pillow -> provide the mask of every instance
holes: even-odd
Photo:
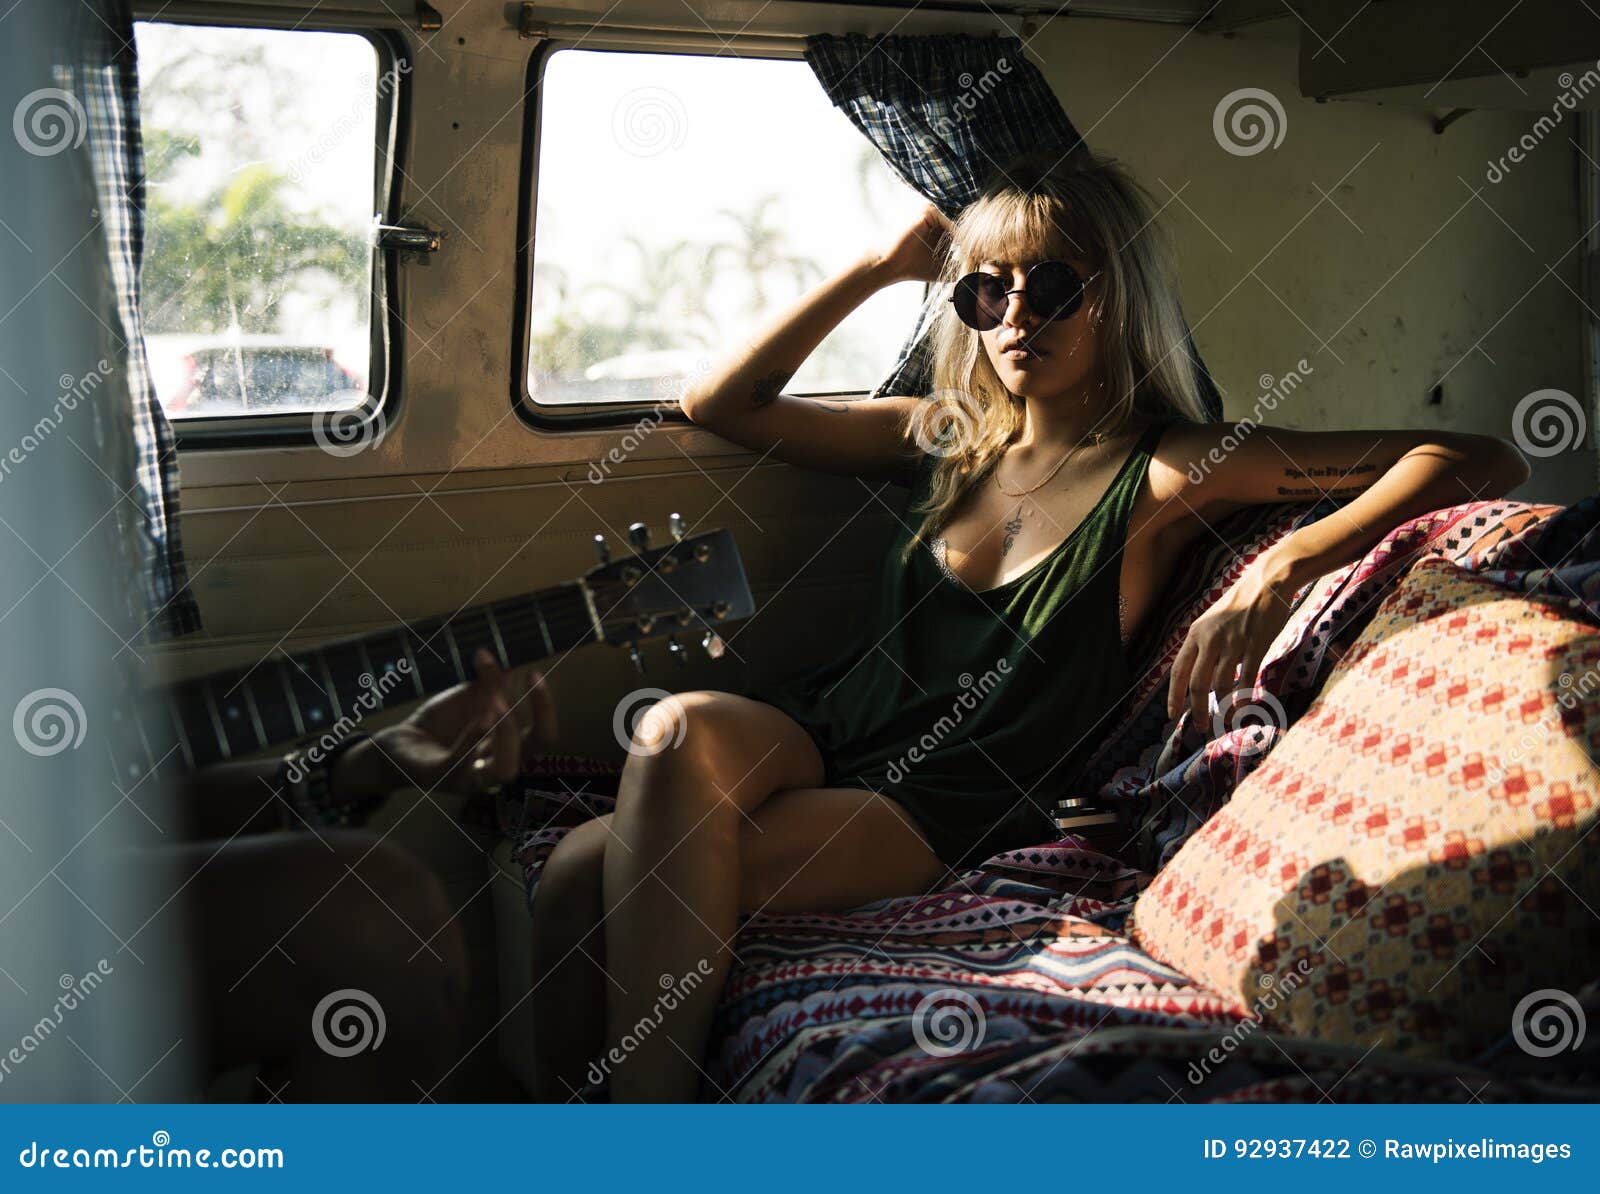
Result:
[[[1135,903],[1130,932],[1148,952],[1285,1032],[1440,1057],[1468,1057],[1512,1029],[1526,1034],[1537,998],[1558,1002],[1600,972],[1600,835],[1590,833],[1600,812],[1600,629],[1437,559],[1421,561],[1400,580],[1309,707],[1219,812],[1179,850]]]

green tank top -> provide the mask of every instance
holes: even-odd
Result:
[[[974,591],[948,577],[926,544],[903,558],[911,530],[902,530],[887,558],[878,594],[859,639],[841,658],[752,695],[785,711],[812,735],[826,766],[826,786],[876,790],[905,806],[947,865],[975,865],[992,853],[1056,839],[1055,802],[1069,793],[1077,770],[1120,708],[1132,683],[1119,626],[1120,565],[1132,510],[1160,435],[1176,418],[1163,416],[1144,430],[1111,484],[1081,523],[1045,557],[1023,574],[990,590]],[[931,478],[931,460],[923,460],[913,483],[912,506],[922,501]]]

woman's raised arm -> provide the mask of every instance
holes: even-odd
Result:
[[[866,299],[887,285],[906,280],[933,280],[942,261],[949,225],[931,204],[885,251],[870,253],[820,285],[743,347],[718,362],[707,378],[684,393],[682,408],[689,419],[743,446],[769,453],[788,463],[830,472],[869,477],[903,477],[917,451],[908,427],[919,398],[894,398],[846,402],[790,396],[781,390],[825,337]]]

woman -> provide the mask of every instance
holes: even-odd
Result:
[[[1252,424],[1242,429],[1203,422],[1174,285],[1146,195],[1115,162],[1084,153],[1019,185],[1004,175],[949,227],[932,208],[890,246],[829,279],[683,399],[689,418],[754,451],[865,481],[909,483],[913,497],[861,644],[838,662],[757,698],[695,691],[659,703],[639,724],[613,814],[572,831],[549,858],[534,901],[536,1034],[542,1098],[572,1098],[598,1053],[615,1101],[694,1099],[701,1084],[701,1062],[740,911],[822,912],[924,891],[995,852],[1055,838],[1051,812],[1101,721],[1132,682],[1122,648],[1150,613],[1180,558],[1220,520],[1251,504],[1348,497],[1342,510],[1284,538],[1195,623],[1173,666],[1167,706],[1204,725],[1211,696],[1251,682],[1301,583],[1360,556],[1400,521],[1435,508],[1505,494],[1529,475],[1520,454],[1499,438],[1429,431],[1296,432]],[[958,280],[935,333],[936,404],[908,396],[842,403],[787,396],[782,387],[829,332],[871,293],[896,281]]]

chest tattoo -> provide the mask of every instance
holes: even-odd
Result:
[[[1004,524],[1006,534],[1002,544],[1001,551],[1002,559],[1008,554],[1014,545],[1015,539],[1022,529],[1023,519],[1023,510],[1019,507],[1016,515]]]

